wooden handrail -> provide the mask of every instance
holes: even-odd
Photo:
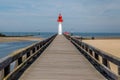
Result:
[[[53,40],[56,36],[57,35],[55,35],[51,36],[51,37],[39,42],[32,45],[28,47],[13,53],[1,59],[0,60],[0,71],[2,71],[2,74],[0,74],[4,76],[0,77],[0,80],[2,79],[3,80],[10,80],[14,79],[14,78],[17,74],[25,65],[31,61],[31,59],[32,59],[38,55],[40,55],[46,48]],[[11,65],[14,61],[16,64],[15,63],[16,66],[12,71],[10,70],[12,66]],[[26,56],[25,58],[23,57]]]
[[[85,43],[75,38],[70,36],[71,35],[65,35],[64,33],[64,36],[72,42],[79,50],[83,55],[84,53],[84,55],[97,69],[106,77],[111,80],[120,80],[120,58],[119,58],[115,56],[105,52],[92,46]],[[110,62],[117,66],[119,68],[117,70],[117,74],[111,70],[109,62]],[[100,56],[102,59],[102,64],[100,61]]]

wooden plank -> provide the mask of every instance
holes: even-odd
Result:
[[[82,44],[82,48],[85,44],[86,47],[86,44],[88,48],[89,46],[89,50],[90,49],[96,53],[97,54],[105,58],[109,61],[119,66],[120,66],[120,58],[117,57],[111,54],[105,52],[90,45],[83,42],[81,42]],[[72,38],[71,37],[72,40],[78,43],[80,42],[78,39]]]
[[[63,35],[61,36],[57,36],[54,41],[50,45],[36,61],[28,68],[20,78],[20,80],[57,80],[55,79],[60,80],[105,80],[105,79],[85,58],[74,46],[75,45],[71,44]]]
[[[102,63],[104,64],[101,64],[98,60],[97,58],[96,60],[97,56],[96,58],[95,54],[99,55],[99,53],[96,53],[96,50],[94,50],[95,48],[93,50],[93,48],[86,44],[82,42],[82,46],[83,44],[86,48],[86,45],[88,47],[89,46],[89,52],[88,52],[84,49],[82,49],[84,48],[77,43],[81,42],[76,39],[72,38],[72,43],[76,45],[75,46],[80,50],[78,51],[82,52],[85,56],[97,69],[98,70],[109,79],[112,80],[120,80],[120,76],[116,74],[110,70],[110,66],[107,59],[109,58],[107,58],[102,56]],[[89,53],[93,53],[94,51],[94,57],[93,55],[89,55]],[[90,52],[90,50],[91,50],[91,51]],[[106,54],[106,53],[105,52],[105,54]],[[109,55],[108,54],[108,56],[109,56]],[[117,59],[116,58],[116,60],[117,60]],[[119,61],[119,60],[118,59],[118,61]],[[118,68],[118,70],[119,70],[119,69]]]
[[[54,39],[56,35],[55,35],[50,38],[48,38],[44,43],[46,44],[43,44],[43,45],[40,49],[36,50],[33,54],[33,51],[34,47],[30,52],[32,51],[32,52],[31,56],[25,59],[22,63],[21,62],[22,57],[21,57],[19,62],[17,62],[22,64],[18,64],[20,65],[18,66],[13,70],[6,76],[5,75],[4,80],[11,80],[15,79],[16,80],[17,77],[19,77],[19,73],[22,72],[19,70],[22,70],[29,61],[30,63],[30,59],[35,58],[36,55],[36,59],[37,58],[36,54],[37,56],[41,50],[42,52],[45,48],[46,47],[51,43],[52,40],[53,42],[53,38]],[[37,45],[36,44],[36,46],[37,46]],[[26,52],[26,54],[27,54],[27,53]],[[24,56],[24,55],[23,54],[23,56]]]

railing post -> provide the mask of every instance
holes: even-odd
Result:
[[[95,59],[99,60],[99,57],[97,53],[96,52],[94,53]]]
[[[38,44],[37,49],[38,51],[40,47],[40,46]]]
[[[4,76],[4,69],[0,71],[0,80],[3,80]]]
[[[19,66],[22,62],[22,57],[18,58],[18,64]]]
[[[85,48],[88,53],[88,46],[85,47]]]
[[[87,50],[87,46],[84,45],[86,52]]]
[[[5,67],[4,70],[4,77],[6,77],[10,72],[10,65],[9,65]]]
[[[73,42],[73,44],[81,49],[80,53],[81,52],[82,53],[86,53],[84,54],[87,59],[88,57],[88,61],[89,59],[96,68],[97,65],[98,71],[99,71],[103,73],[103,75],[107,76],[105,77],[112,80],[114,79],[115,80],[120,80],[120,66],[119,62],[120,62],[119,58],[112,55],[106,54],[106,53],[102,51],[87,44],[83,42],[79,43],[81,42],[77,40],[74,38],[70,38],[73,40],[70,42]],[[117,66],[118,72],[117,71],[118,74],[115,73],[111,68],[112,68],[110,64],[111,63],[112,63]],[[88,56],[85,55],[88,54],[88,51],[90,56],[86,55]],[[78,46],[79,44],[80,46],[81,47]],[[68,37],[67,35],[66,37]]]
[[[35,48],[32,49],[32,55],[35,51]]]
[[[39,45],[40,45],[40,49],[42,46],[42,40]]]
[[[81,46],[81,42],[79,42],[80,47]]]
[[[106,58],[102,58],[102,62],[106,67],[110,69],[110,66],[108,60]]]
[[[41,47],[40,44],[38,45],[40,50]]]
[[[82,47],[84,50],[84,45],[82,43]]]
[[[32,55],[33,54],[33,50],[31,49],[30,51],[30,55]]]
[[[37,46],[33,46],[35,45],[28,47],[30,48],[25,49],[20,52],[17,52],[14,56],[14,54],[5,58],[4,60],[3,58],[3,62],[1,59],[0,64],[1,64],[0,69],[1,69],[0,72],[0,80],[4,79],[4,80],[8,79],[9,80],[14,80],[14,77],[17,75],[17,76],[20,75],[16,73],[18,73],[18,71],[22,69],[24,66],[25,68],[25,65],[31,61],[32,61],[32,60],[36,55],[33,54],[33,53],[38,51],[38,53],[40,52],[38,50],[40,49],[41,52],[41,46],[45,46],[49,45],[51,41],[56,37],[54,36],[52,37],[40,42],[41,43],[34,44]],[[29,56],[29,59],[25,60],[22,60],[25,58],[26,59],[26,56],[28,58]],[[14,64],[13,68],[15,69],[13,69],[10,67]],[[48,43],[46,44],[48,45],[43,45],[47,43],[46,42],[50,42]],[[15,64],[13,63],[15,62]]]
[[[27,59],[30,55],[30,52],[27,52]]]
[[[102,62],[107,68],[108,64],[108,63],[107,59],[103,58],[102,57]]]
[[[38,50],[37,45],[35,48],[35,52]]]
[[[91,49],[89,49],[89,52],[92,57],[93,55],[93,53]]]
[[[38,50],[36,45],[34,48],[35,52]],[[37,55],[34,56],[37,57]]]
[[[120,66],[118,66],[118,75],[120,75]]]

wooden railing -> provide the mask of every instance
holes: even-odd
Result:
[[[99,71],[109,80],[120,80],[120,58],[117,57],[112,55],[100,50],[85,43],[80,40],[77,39],[68,35],[63,35],[72,42],[77,48],[90,62],[91,63],[95,66],[95,68]],[[115,70],[117,71],[113,70],[116,68],[113,69],[112,70],[112,65],[115,65],[117,69]]]
[[[0,80],[16,80],[15,78],[18,74],[19,76],[20,71],[27,65],[30,64],[31,61],[39,56],[46,48],[53,40],[56,36],[57,35],[53,35],[53,36],[49,38],[37,43],[30,46],[19,51],[7,56],[4,58],[0,59],[0,72],[1,72],[0,76]],[[12,63],[13,65],[14,63],[14,69],[13,67]]]

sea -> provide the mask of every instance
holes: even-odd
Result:
[[[38,41],[19,41],[17,42],[10,42],[0,43],[0,58],[2,58],[8,55],[17,50],[28,46]],[[38,37],[47,38],[57,33],[55,32],[1,32],[1,33],[6,35],[9,36],[29,36]],[[78,32],[77,32],[70,33],[74,36],[78,36],[87,37],[119,37],[120,39],[120,33],[84,33]]]
[[[55,32],[0,32],[8,36],[31,36],[38,37],[47,38],[57,33]],[[87,37],[120,37],[120,32],[118,33],[102,33],[104,32],[100,33],[94,33],[90,32],[92,33],[86,32],[87,33],[81,32],[74,32],[70,33],[74,36],[78,36]]]
[[[31,36],[38,37],[47,38],[57,33],[53,32],[1,32],[1,33],[6,35],[9,36]]]
[[[90,37],[103,38],[111,38],[109,37],[114,38],[120,38],[120,33],[85,33],[76,32],[72,33],[73,36],[77,36],[86,37]]]
[[[5,57],[8,55],[12,54],[13,52],[19,49],[24,48],[32,44],[38,42],[36,41],[19,41],[15,42],[8,42],[0,43],[0,59],[4,58]],[[53,35],[57,33],[53,32],[2,32],[2,34],[4,34],[8,36],[30,36],[44,38],[48,38]],[[120,38],[120,33],[84,33],[78,32],[74,32],[70,34],[74,36],[89,37],[101,37],[99,38],[104,37],[115,37]],[[11,70],[12,71],[14,69],[15,63],[14,61],[11,65],[10,71]]]
[[[38,42],[36,41],[16,41],[14,42],[8,42],[0,43],[0,59],[3,58],[8,55],[19,49],[24,48],[30,45],[33,45],[31,44]],[[1,32],[1,33],[6,35],[7,36],[29,36],[38,37],[47,38],[53,35],[54,34],[56,33],[54,33],[50,32],[52,33],[46,32],[41,33],[39,32]]]

